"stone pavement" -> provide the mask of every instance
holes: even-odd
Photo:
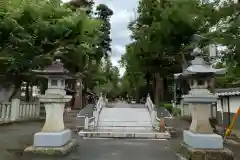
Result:
[[[129,160],[176,160],[175,155],[169,147],[168,141],[164,140],[139,140],[117,139],[82,139],[74,132],[74,138],[76,138],[79,146],[68,155],[63,157],[57,157],[57,159],[62,160],[120,160],[124,159]],[[48,157],[25,155],[23,154],[23,150],[28,146],[32,144],[33,140],[33,134],[41,129],[43,122],[28,122],[22,123],[0,126],[1,130],[0,135],[0,142],[1,146],[0,151],[0,160],[52,160],[56,157]],[[66,127],[71,125],[68,120]]]
[[[148,109],[147,111],[147,108],[135,108],[127,107],[127,104],[125,108],[103,108],[100,115],[99,120],[98,127],[101,127],[102,129],[110,127],[135,127],[142,128],[147,127],[152,128],[151,119]]]
[[[123,160],[121,159],[130,160],[177,160],[174,153],[171,148],[179,145],[179,143],[182,139],[182,130],[188,127],[190,125],[185,122],[178,119],[172,119],[171,126],[175,127],[177,131],[177,137],[169,140],[140,140],[118,139],[82,139],[75,133],[73,133],[74,138],[76,138],[78,142],[78,147],[72,152],[68,155],[64,157],[58,157],[55,159],[62,160]],[[43,121],[39,121],[37,122],[28,122],[5,125],[0,125],[0,160],[52,160],[56,157],[43,157],[31,156],[23,155],[23,150],[28,146],[32,144],[33,140],[33,136],[35,132],[39,132],[43,124]],[[233,151],[236,155],[236,159],[240,159],[240,143],[234,143],[228,142],[225,146]],[[75,125],[74,122],[70,119],[65,122],[67,127],[71,127]],[[89,111],[82,111],[82,115],[83,114]],[[91,108],[87,108],[86,110],[91,110]]]

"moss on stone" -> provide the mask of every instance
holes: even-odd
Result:
[[[223,149],[195,149],[189,146],[183,142],[181,142],[179,147],[175,151],[179,154],[181,155],[188,160],[235,160],[235,158],[233,152],[225,148]]]
[[[65,145],[61,147],[53,148],[55,147],[37,147],[31,146],[25,149],[24,152],[26,153],[42,155],[50,155],[48,156],[57,155],[65,155],[69,153],[74,147],[76,147],[77,144],[75,139],[74,139],[70,141]]]

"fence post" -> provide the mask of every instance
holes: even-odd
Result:
[[[84,129],[87,130],[89,129],[89,118],[87,113],[85,117]]]
[[[93,110],[93,115],[95,123],[94,121],[94,128],[97,124],[98,118],[98,112],[96,107],[94,107]]]
[[[156,108],[154,108],[151,113],[152,123],[152,124],[155,128],[155,126],[156,122],[155,124],[156,120],[157,114]]]
[[[39,117],[40,117],[40,103],[39,99],[36,103],[36,105],[34,111],[34,116]]]
[[[20,104],[20,99],[14,98],[13,100],[12,98],[11,105],[11,113],[10,117],[11,121],[14,121],[18,119],[19,118]]]

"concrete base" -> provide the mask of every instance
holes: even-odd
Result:
[[[76,147],[77,144],[75,139],[73,139],[68,142],[68,143],[63,146],[59,147],[41,147],[31,146],[25,149],[24,152],[25,152],[24,154],[28,153],[32,154],[49,155],[65,155],[69,153],[74,147]]]
[[[178,160],[235,160],[235,158],[233,152],[225,148],[221,149],[195,149],[183,142],[182,142],[176,152],[177,152],[177,156]]]
[[[137,133],[131,132],[113,132],[109,131],[103,132],[105,131],[97,132],[99,131],[94,132],[86,131],[83,130],[79,132],[79,136],[81,137],[98,138],[128,138],[145,139],[167,139],[171,138],[171,135],[167,132],[162,132],[164,133],[158,132],[146,132],[148,133],[141,132]]]
[[[223,139],[220,135],[214,134],[199,134],[191,132],[192,131],[185,130],[183,134],[183,138],[185,143],[190,146],[194,148],[205,149],[223,149]]]
[[[63,146],[71,140],[71,131],[68,129],[67,129],[60,132],[41,132],[37,133],[34,135],[34,139],[33,146],[38,147],[59,147]]]

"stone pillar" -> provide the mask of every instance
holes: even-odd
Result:
[[[89,119],[88,114],[86,114],[84,124],[84,129],[87,130],[89,129]]]
[[[34,111],[34,116],[39,117],[40,115],[40,103],[39,100],[36,104]]]
[[[157,113],[156,108],[154,108],[151,113],[152,125],[155,126],[156,122]]]
[[[189,130],[194,133],[209,134],[213,134],[213,130],[209,122],[209,120],[211,112],[211,104],[191,104],[192,118],[192,122]]]
[[[46,114],[46,118],[45,123],[42,129],[42,132],[58,132],[64,130],[63,114],[64,110],[65,103],[46,103],[45,106]]]
[[[94,120],[94,124],[96,127],[98,120],[98,112],[96,107],[94,107],[93,110],[93,117],[95,117]]]
[[[20,107],[19,109],[20,105],[20,99],[14,98],[13,100],[12,98],[11,105],[11,116],[10,114],[11,119],[10,117],[11,121],[14,121],[18,119],[19,117],[19,111]]]

